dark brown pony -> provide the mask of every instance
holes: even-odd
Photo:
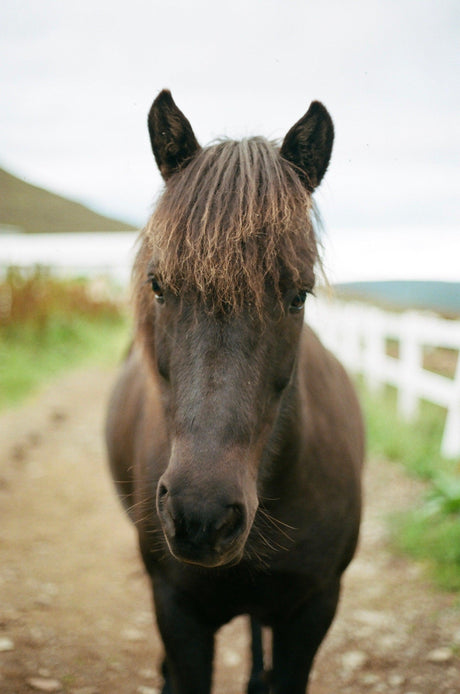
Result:
[[[262,138],[221,142],[201,150],[189,123],[165,90],[154,101],[148,119],[153,152],[167,186],[143,234],[134,270],[136,338],[114,391],[108,413],[107,438],[112,473],[121,498],[138,531],[142,557],[152,581],[157,620],[166,651],[164,694],[209,694],[211,686],[214,636],[217,629],[237,615],[250,614],[253,636],[253,667],[248,687],[249,693],[304,694],[314,656],[336,612],[341,576],[355,552],[360,518],[360,475],[363,457],[363,431],[359,407],[352,387],[342,367],[304,324],[304,304],[314,285],[317,248],[311,217],[311,195],[327,169],[333,142],[333,125],[327,110],[316,101],[287,134],[281,148]],[[263,673],[259,624],[270,626],[273,634],[271,676]]]

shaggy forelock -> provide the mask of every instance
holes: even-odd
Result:
[[[277,146],[261,137],[237,141],[226,140],[201,150],[188,164],[184,170],[171,177],[141,238],[141,247],[136,261],[134,274],[135,292],[141,289],[148,271],[153,268],[159,282],[174,293],[192,292],[200,296],[214,309],[238,310],[249,304],[261,312],[268,285],[281,297],[285,283],[309,289],[313,286],[317,247],[310,217],[311,199],[293,166],[281,158]]]

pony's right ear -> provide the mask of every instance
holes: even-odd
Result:
[[[170,176],[184,168],[200,148],[189,122],[176,105],[169,90],[163,90],[155,99],[150,110],[148,118],[148,126],[152,149],[158,166],[164,180],[168,180]]]

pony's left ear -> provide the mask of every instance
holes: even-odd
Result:
[[[289,130],[282,144],[280,152],[282,157],[295,165],[301,179],[311,193],[319,185],[327,169],[331,154],[334,136],[333,122],[326,108],[319,101],[313,101],[306,114]]]
[[[152,149],[158,166],[164,180],[168,180],[170,176],[184,168],[200,147],[188,120],[176,105],[169,90],[163,90],[156,98],[151,107],[148,118],[148,126]]]

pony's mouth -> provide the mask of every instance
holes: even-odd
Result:
[[[223,551],[215,548],[204,545],[197,545],[193,543],[182,540],[180,541],[170,540],[165,533],[166,542],[173,557],[183,563],[209,568],[228,567],[234,566],[240,562],[243,556],[245,542],[238,539]]]

